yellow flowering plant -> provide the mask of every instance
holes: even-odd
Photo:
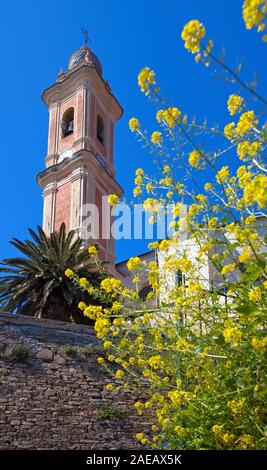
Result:
[[[137,433],[136,438],[146,447],[177,449],[265,449],[267,444],[264,414],[266,407],[266,361],[267,267],[266,208],[267,204],[266,129],[263,107],[267,102],[234,71],[215,55],[211,40],[206,41],[206,28],[199,20],[192,20],[184,28],[182,34],[186,49],[195,56],[196,62],[215,63],[231,78],[231,83],[238,86],[238,93],[231,94],[226,105],[232,120],[222,129],[218,126],[209,128],[206,122],[200,125],[177,107],[168,105],[161,96],[154,72],[146,66],[139,74],[138,82],[141,89],[157,107],[156,120],[160,129],[150,136],[142,130],[137,120],[130,122],[130,128],[147,147],[158,166],[158,176],[149,177],[140,167],[136,172],[135,196],[142,196],[143,207],[157,219],[159,205],[174,203],[172,225],[174,229],[173,238],[150,244],[155,253],[155,261],[146,263],[139,256],[129,259],[128,268],[133,278],[132,287],[126,287],[116,278],[105,278],[98,290],[111,296],[111,305],[105,308],[81,304],[80,308],[94,320],[96,335],[103,344],[107,356],[99,361],[119,385],[108,384],[107,389],[116,394],[128,387],[142,389],[145,397],[135,403],[136,412],[149,422],[147,433]],[[247,28],[258,26],[262,32],[266,14],[266,1],[254,1],[244,0],[243,15]],[[260,102],[261,114],[246,106],[251,96]],[[223,157],[228,152],[238,165],[224,165]],[[179,230],[186,226],[188,237],[184,243],[179,242]],[[146,274],[148,281],[146,295],[141,294],[141,280]],[[188,209],[178,221],[181,207],[186,204]],[[206,148],[201,145],[203,132],[207,133]],[[224,144],[217,148],[216,134],[223,140]],[[201,169],[203,187],[198,175]],[[212,279],[208,277],[207,266]],[[76,277],[68,272],[70,278]]]
[[[114,206],[118,203],[119,199],[119,197],[115,194],[110,194],[108,197],[108,204],[109,202],[110,206]]]

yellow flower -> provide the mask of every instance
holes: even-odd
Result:
[[[74,276],[74,272],[70,269],[69,268],[65,270],[65,276],[71,278]]]
[[[223,442],[226,444],[228,444],[235,439],[235,438],[234,434],[231,434],[227,433],[223,435],[222,438]]]
[[[100,287],[108,293],[117,293],[117,291],[120,291],[122,287],[121,281],[115,278],[110,277],[103,279],[101,282]]]
[[[148,245],[150,249],[156,249],[154,250],[158,249],[159,245],[159,242],[150,242],[152,243],[148,243],[150,244]]]
[[[227,181],[229,177],[229,168],[228,166],[224,166],[217,172],[216,177],[217,182],[221,184]]]
[[[257,156],[260,152],[262,148],[262,142],[258,141],[251,142],[249,141],[243,141],[238,144],[237,149],[237,153],[240,159],[244,161],[246,161]]]
[[[151,183],[147,183],[146,187],[146,191],[149,192],[153,190],[154,189],[154,185]]]
[[[137,410],[143,407],[143,405],[141,401],[138,401],[134,403],[134,406]]]
[[[143,207],[146,212],[151,212],[155,214],[158,212],[159,206],[159,201],[156,199],[151,198],[147,198],[143,203]]]
[[[164,123],[164,124],[169,126],[172,130],[177,124],[181,115],[181,111],[177,108],[175,107],[171,107],[164,110],[159,110],[157,113],[156,118],[159,123]]]
[[[88,284],[87,288],[87,292],[91,295],[93,295],[95,292],[95,290],[93,286]]]
[[[104,364],[104,358],[102,357],[98,357],[98,359],[97,360],[100,365]]]
[[[227,402],[227,406],[229,407],[233,414],[240,414],[242,411],[244,407],[245,401],[246,403],[246,398],[243,398],[239,400],[232,400]]]
[[[139,127],[140,129],[140,124],[137,118],[131,118],[129,121],[129,127],[131,131],[131,132],[135,132]]]
[[[174,405],[180,405],[182,400],[183,393],[178,390],[173,390],[175,391],[169,391],[167,395],[168,395],[168,399],[169,397],[171,401]]]
[[[170,172],[170,167],[168,165],[164,165],[163,172],[164,174],[165,172],[165,174]]]
[[[261,32],[264,31],[265,27],[265,26],[263,23],[259,25],[257,29],[257,32]]]
[[[166,177],[160,180],[159,183],[161,185],[168,187],[173,186],[173,181],[171,177],[170,176],[166,176]]]
[[[161,241],[159,245],[159,250],[162,251],[167,252],[169,250],[170,242],[169,240],[165,239]]]
[[[234,269],[235,271],[235,267],[236,267],[234,263],[229,264],[224,266],[223,267],[221,271],[221,274],[224,275],[228,274],[228,273],[233,271]]]
[[[253,436],[246,434],[244,434],[239,438],[237,442],[243,446],[243,447],[247,448],[247,446],[253,446],[254,442],[254,440]]]
[[[250,204],[257,204],[259,208],[261,208],[266,207],[267,203],[267,176],[262,174],[258,175],[252,180],[247,183],[244,188],[244,200],[245,204],[249,205]]]
[[[117,379],[122,379],[124,376],[124,371],[122,370],[117,370],[115,375]]]
[[[137,177],[138,176],[143,176],[144,174],[144,170],[142,168],[138,168],[135,173]]]
[[[85,302],[79,302],[78,307],[80,310],[84,311],[85,310],[87,306]]]
[[[134,182],[135,182],[136,185],[141,185],[143,181],[143,179],[141,175],[137,175]]]
[[[92,256],[97,256],[98,252],[97,248],[95,248],[97,247],[93,245],[88,248],[88,253]]]
[[[173,108],[168,108],[166,109],[164,114],[166,123],[167,123],[170,128],[174,128],[178,121],[181,114],[181,111],[177,108],[175,107],[171,107]]]
[[[156,356],[151,356],[148,360],[148,365],[153,368],[156,369],[160,368],[162,364],[161,357],[160,355],[154,355]]]
[[[219,434],[220,434],[222,430],[222,426],[218,425],[214,425],[211,430],[213,430],[211,431],[218,435]]]
[[[103,344],[104,349],[110,349],[112,347],[112,343],[109,341],[105,341]]]
[[[244,188],[247,184],[251,182],[251,173],[246,170],[248,169],[244,166],[240,166],[237,171],[237,175],[239,182],[240,187]]]
[[[79,282],[80,286],[85,288],[88,287],[88,283],[89,284],[87,279],[85,278],[80,278]]]
[[[140,258],[138,257],[133,257],[129,259],[127,263],[127,267],[129,271],[133,271],[140,270],[143,264]]]
[[[113,391],[114,389],[114,388],[113,384],[110,383],[106,385],[106,389],[109,391]]]
[[[108,202],[110,205],[111,206],[115,206],[117,203],[119,199],[119,197],[115,194],[110,194],[108,197]]]
[[[85,316],[91,318],[89,319],[96,320],[102,313],[102,307],[100,306],[88,305],[84,310],[84,314]]]
[[[94,328],[97,335],[97,337],[101,338],[105,336],[108,332],[110,327],[110,321],[106,318],[104,318],[100,316],[101,317],[97,317],[95,323]],[[101,307],[100,307],[101,309],[103,308]],[[98,306],[97,308],[99,308]]]
[[[138,83],[140,87],[142,92],[146,92],[144,93],[149,94],[150,92],[150,86],[154,84],[155,84],[155,75],[154,71],[149,69],[148,67],[144,67],[140,72],[138,76]]]
[[[225,137],[231,140],[235,137],[235,123],[233,122],[229,123],[224,127],[224,133]]]
[[[261,300],[262,295],[260,287],[254,287],[249,291],[248,296],[249,300],[253,302],[257,302]]]
[[[205,191],[208,191],[206,192],[210,191],[213,187],[214,186],[210,183],[206,183],[204,187]]]
[[[225,341],[225,343],[231,343],[234,347],[238,347],[239,345],[239,343],[242,337],[242,332],[236,326],[232,326],[231,323],[226,322],[227,327],[224,329],[223,334]]]
[[[191,218],[195,216],[196,214],[200,213],[203,208],[203,206],[199,204],[191,204],[191,205],[188,210],[188,217]]]
[[[154,131],[151,136],[151,142],[156,145],[158,145],[163,141],[161,132],[158,131]]]
[[[251,29],[255,26],[259,25],[264,18],[264,14],[266,14],[266,1],[264,0],[244,0],[242,10],[243,18],[247,29]]]
[[[216,217],[211,217],[208,222],[208,227],[212,229],[215,228],[216,228],[218,222],[218,218]]]
[[[157,111],[156,118],[156,120],[160,123],[162,123],[164,121],[165,117],[165,111],[161,109],[162,110]]]
[[[136,197],[141,194],[142,194],[142,190],[140,186],[136,186],[138,187],[134,188],[133,193],[134,197]]]
[[[184,41],[185,41],[185,48],[194,54],[199,53],[200,49],[200,44],[201,38],[202,40],[205,35],[206,31],[204,25],[198,20],[190,20],[184,27],[181,36]]]
[[[111,310],[113,313],[117,313],[121,310],[122,306],[122,304],[120,302],[116,301],[114,302],[113,303],[111,309]]]
[[[207,198],[206,196],[202,194],[199,194],[195,196],[195,200],[202,203],[204,205],[208,204],[207,203]]]
[[[257,350],[258,348],[259,350],[262,346],[262,344],[261,340],[255,337],[253,337],[251,341],[252,347]]]
[[[242,108],[244,105],[244,99],[240,96],[235,94],[231,94],[229,98],[227,104],[230,115],[233,115],[239,112],[241,112]]]
[[[252,257],[252,253],[250,251],[246,250],[244,252],[239,255],[239,262],[244,263],[248,262],[251,258]]]
[[[237,136],[242,137],[246,134],[250,132],[253,128],[256,128],[258,121],[255,116],[254,111],[247,111],[241,115],[236,127],[235,131],[237,135]]]
[[[186,339],[181,338],[176,344],[176,347],[179,351],[184,352],[189,351],[187,350],[192,350],[192,345],[185,340]]]
[[[256,220],[256,217],[253,215],[246,217],[245,222],[246,226],[247,225],[253,224]]]
[[[180,437],[184,437],[187,433],[187,432],[186,428],[183,427],[179,425],[178,425],[176,426],[175,426],[174,430],[176,434]]]
[[[254,349],[262,349],[264,350],[267,346],[267,336],[265,336],[265,337],[261,339],[254,337],[252,339],[251,343]]]
[[[189,154],[189,158],[188,160],[191,166],[195,168],[198,168],[199,164],[200,157],[200,153],[198,151],[194,150]]]

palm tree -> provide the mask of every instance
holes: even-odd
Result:
[[[0,266],[0,272],[4,274],[0,278],[0,310],[36,317],[81,323],[89,323],[77,306],[81,299],[92,304],[100,303],[98,299],[90,297],[88,293],[83,293],[70,279],[65,276],[65,269],[70,268],[81,277],[85,277],[96,287],[104,277],[103,274],[89,272],[88,251],[82,249],[83,243],[81,239],[75,239],[75,231],[66,232],[65,224],[62,224],[58,232],[52,234],[48,237],[39,225],[37,233],[29,228],[29,232],[33,240],[27,240],[23,242],[13,237],[11,242],[24,256],[4,260]]]

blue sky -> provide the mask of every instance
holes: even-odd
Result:
[[[115,137],[115,158],[118,180],[125,189],[126,198],[131,199],[135,169],[141,166],[148,170],[152,168],[151,157],[140,146],[128,129],[128,119],[133,116],[139,117],[149,130],[154,130],[154,109],[137,87],[137,74],[143,66],[147,65],[154,69],[161,86],[170,103],[176,105],[191,116],[195,113],[200,121],[206,116],[211,124],[218,122],[223,126],[229,119],[225,106],[228,95],[234,90],[232,86],[212,78],[208,70],[194,62],[193,56],[185,50],[180,35],[183,25],[190,19],[197,18],[204,22],[209,37],[213,38],[218,52],[224,44],[227,62],[234,67],[239,59],[244,59],[244,76],[252,80],[257,70],[259,80],[259,91],[264,91],[264,78],[267,72],[266,47],[255,31],[246,31],[241,14],[242,0],[226,0],[219,2],[208,0],[137,0],[130,2],[123,0],[78,0],[14,1],[1,3],[0,35],[1,53],[1,78],[0,97],[2,108],[0,120],[1,146],[1,174],[0,197],[1,204],[0,235],[0,259],[16,255],[9,241],[13,236],[23,239],[27,234],[27,227],[35,227],[42,222],[42,204],[41,191],[35,181],[35,176],[44,166],[47,144],[48,113],[40,98],[42,90],[53,83],[61,67],[65,68],[72,51],[82,45],[81,26],[87,27],[93,42],[91,46],[102,62],[105,79],[109,80],[112,90],[126,111],[117,125]],[[117,261],[146,250],[147,241],[117,241]]]

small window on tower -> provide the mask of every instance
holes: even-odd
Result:
[[[99,114],[97,117],[97,138],[99,142],[103,145],[104,145],[104,123],[102,118]]]
[[[62,137],[65,137],[73,133],[74,131],[74,108],[69,108],[64,114],[62,118],[61,125],[62,133]]]

